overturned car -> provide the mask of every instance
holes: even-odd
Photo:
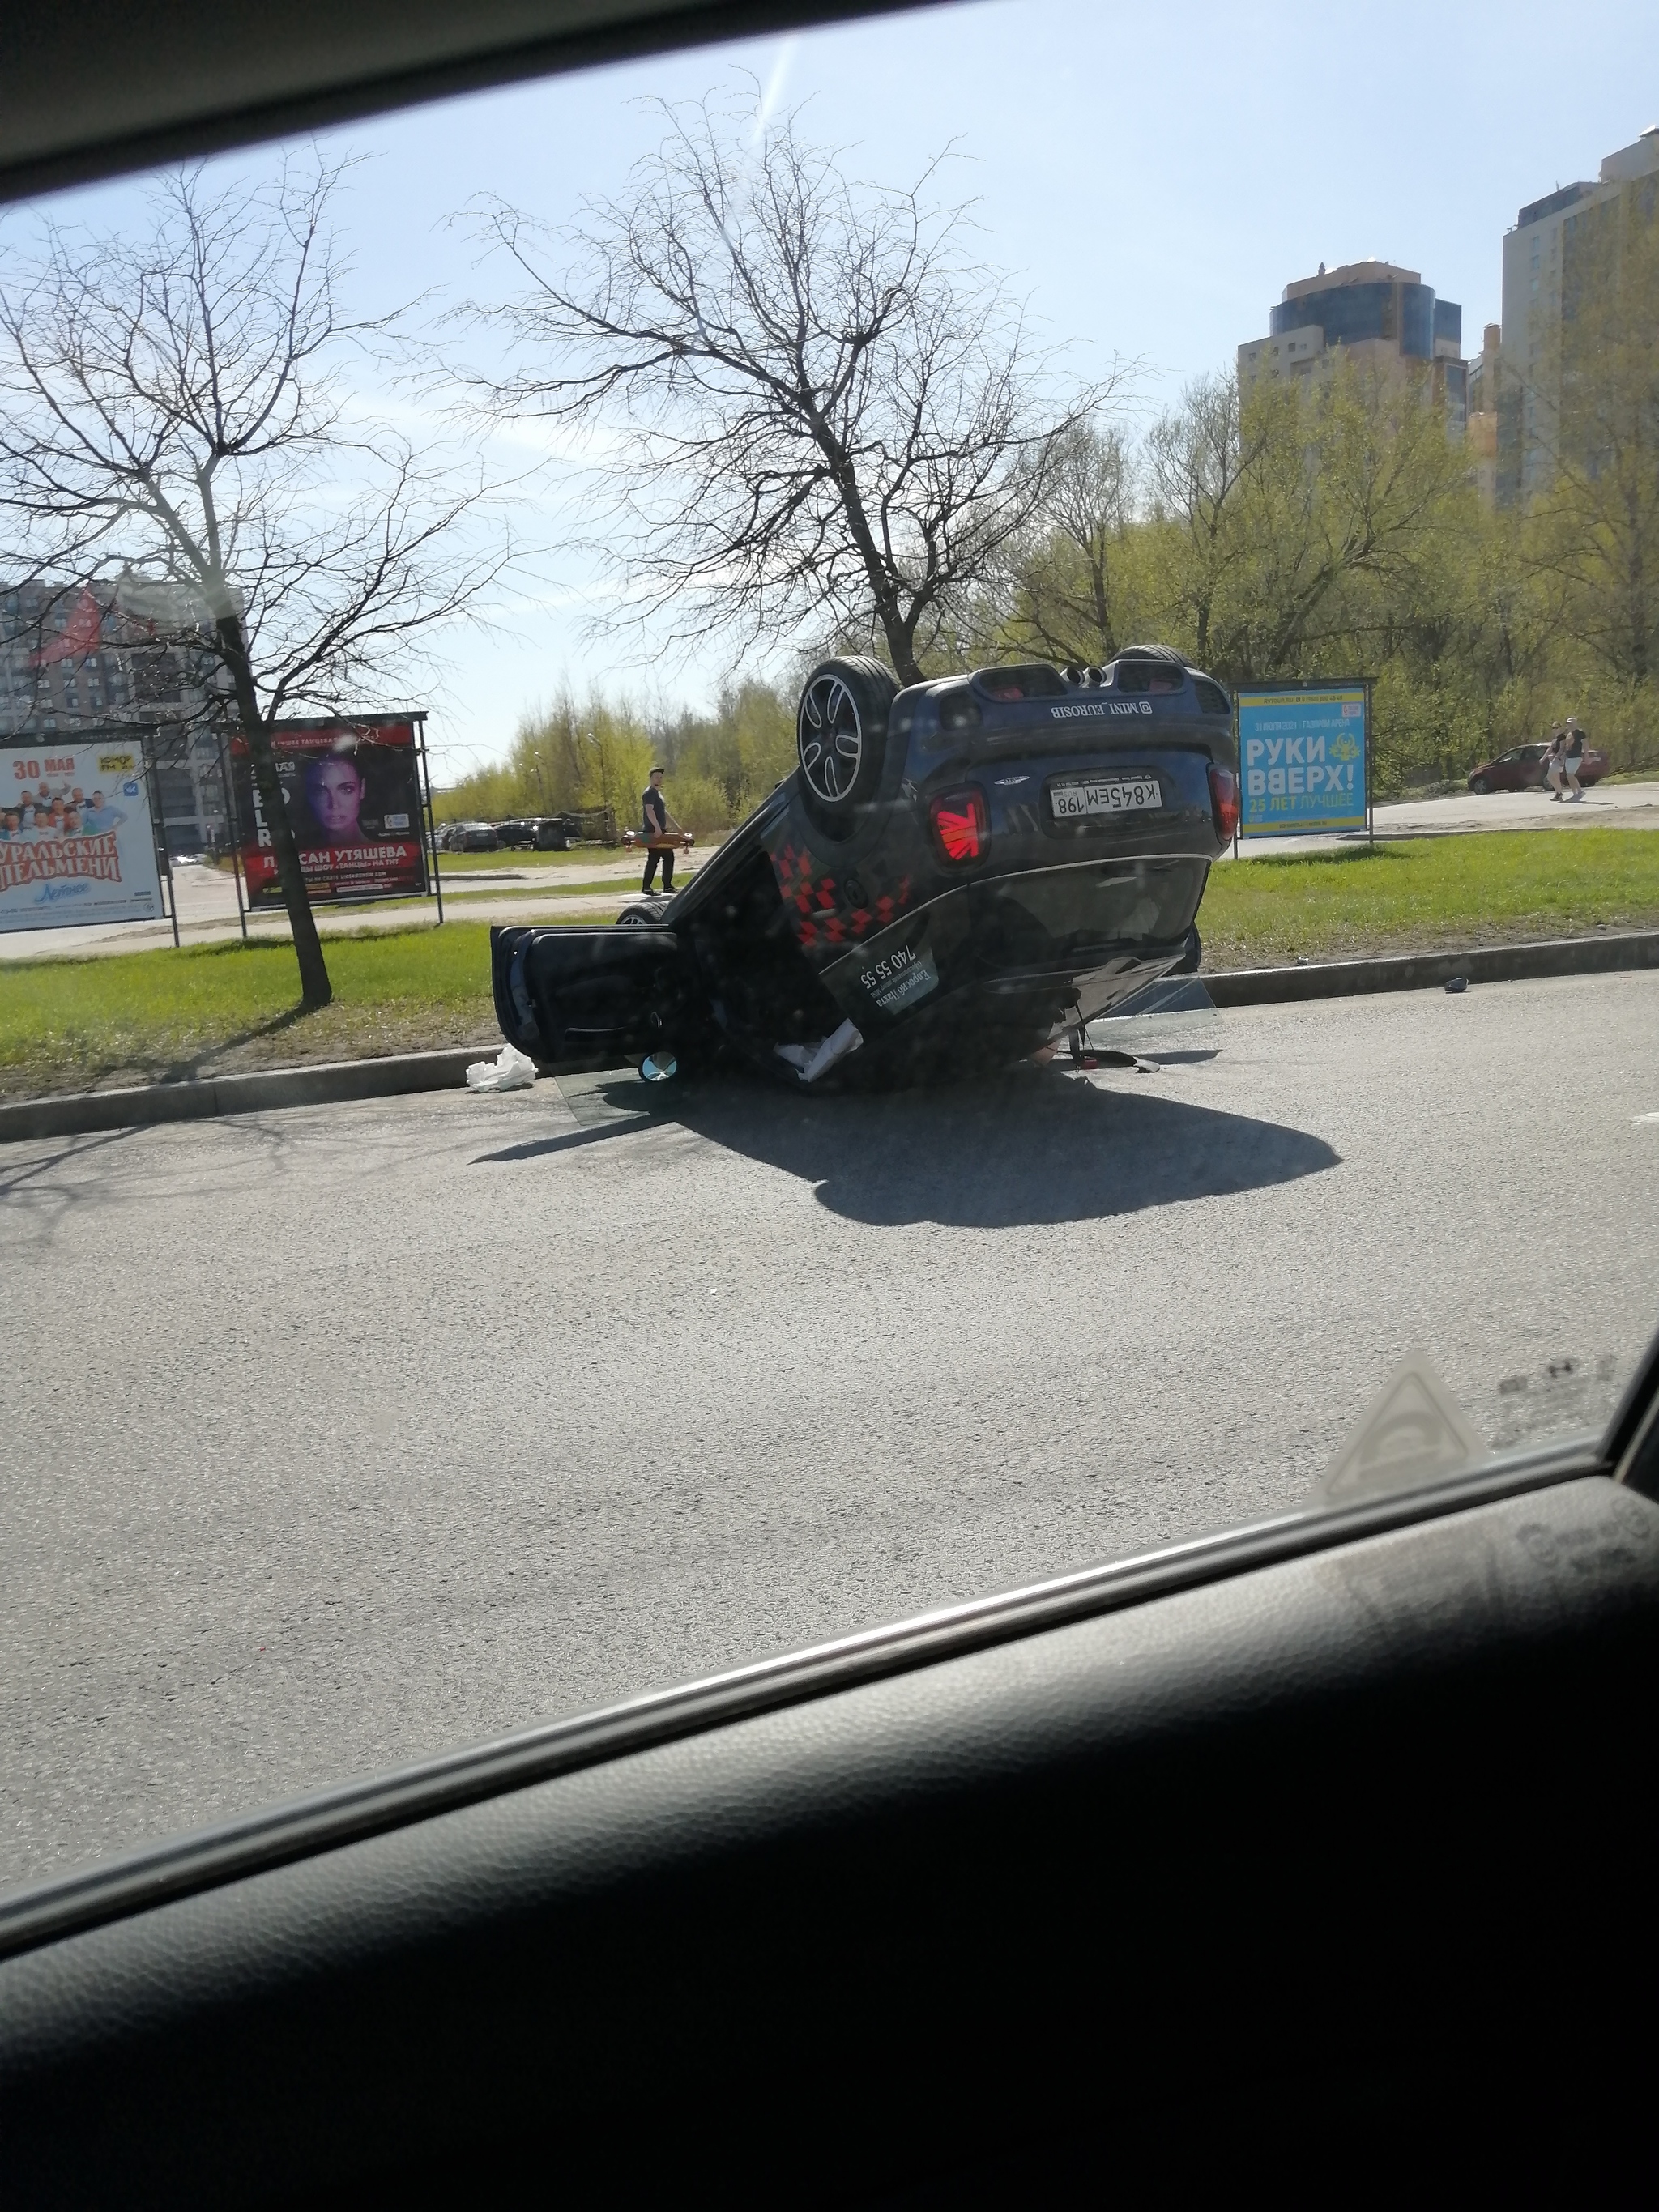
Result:
[[[834,1075],[911,1075],[942,1060],[1013,1060],[1063,1040],[1164,975],[1198,964],[1196,915],[1210,867],[1237,826],[1238,788],[1231,702],[1222,688],[1167,647],[1127,647],[1103,669],[1010,665],[900,690],[882,664],[862,657],[828,659],[809,676],[798,708],[798,766],[682,891],[664,899],[635,899],[611,927],[501,927],[491,932],[495,1003],[504,1036],[544,1066],[635,1059],[649,1080],[732,1054],[797,1087]]]

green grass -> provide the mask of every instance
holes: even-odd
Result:
[[[505,870],[533,869],[555,872],[593,866],[602,862],[627,857],[622,847],[609,848],[596,845],[582,845],[565,853],[497,850],[493,852],[441,853],[438,855],[438,872],[441,878],[477,872],[498,872]]]
[[[319,1013],[300,1013],[295,957],[289,942],[228,943],[91,958],[51,958],[0,965],[0,1094],[15,1097],[118,1082],[138,1082],[319,1060],[354,1058],[488,1039],[496,1029],[489,990],[487,925],[461,921],[415,930],[328,937],[325,953],[336,1000]]]
[[[1324,957],[1584,934],[1597,929],[1659,927],[1659,835],[1632,829],[1504,832],[1403,840],[1333,852],[1230,861],[1213,869],[1199,917],[1207,968],[1269,965],[1300,954]]]

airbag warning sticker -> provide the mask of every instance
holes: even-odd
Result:
[[[932,953],[925,948],[912,949],[899,948],[861,971],[859,981],[879,1011],[890,1015],[900,1013],[938,988],[939,977]]]

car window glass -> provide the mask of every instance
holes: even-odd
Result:
[[[1052,0],[999,0],[654,58],[454,100],[13,209],[0,240],[0,1229],[13,1299],[0,1390],[0,1735],[9,1887],[266,1802],[930,1608],[1284,1514],[1317,1511],[1601,1431],[1658,1321],[1650,1258],[1659,1125],[1659,142],[1618,94],[1659,56],[1648,13],[1593,6],[1571,40],[1480,31],[1480,72],[1422,69],[1428,18],[1382,45],[1292,9],[1177,17],[1190,100],[1114,104],[1111,85],[1167,74],[1170,28]],[[1358,81],[1376,117],[1347,161],[1291,160],[1264,114],[1349,137]],[[1539,763],[1573,715],[1583,773]]]

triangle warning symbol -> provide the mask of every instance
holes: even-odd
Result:
[[[1486,1458],[1486,1452],[1466,1419],[1452,1392],[1424,1352],[1415,1350],[1405,1360],[1367,1410],[1316,1486],[1310,1504],[1334,1507],[1419,1486],[1464,1471]]]

